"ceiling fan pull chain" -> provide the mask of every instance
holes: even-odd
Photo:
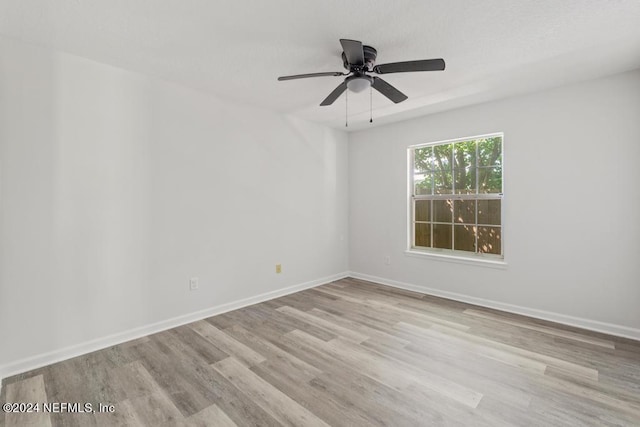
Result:
[[[345,91],[345,127],[348,127],[348,91],[349,90]]]
[[[371,85],[370,88],[370,121],[368,122],[372,123],[372,91],[373,89]]]

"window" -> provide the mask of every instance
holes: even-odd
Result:
[[[409,148],[410,168],[409,184],[411,197],[410,204],[411,217],[409,238],[411,250],[459,255],[475,255],[491,258],[503,258],[502,224],[503,172],[503,134],[493,134],[484,136],[413,146]]]

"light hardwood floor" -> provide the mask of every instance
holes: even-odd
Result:
[[[70,414],[50,413],[0,415],[0,426],[48,425],[61,426],[111,425],[306,426],[373,426],[460,425],[471,426],[640,425],[640,343],[352,279],[343,280],[214,317],[5,379],[0,402],[91,402],[95,410],[99,403],[115,405],[115,413]]]

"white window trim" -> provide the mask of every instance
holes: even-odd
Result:
[[[407,147],[407,176],[408,180],[407,191],[407,243],[406,256],[450,262],[463,264],[474,265],[503,269],[507,269],[505,241],[504,200],[504,159],[505,155],[504,150],[504,132],[494,132],[496,133],[485,134],[411,145]],[[501,137],[502,145],[502,169],[503,179],[501,197],[501,217],[502,255],[483,254],[445,249],[431,248],[417,248],[413,247],[413,214],[412,216],[414,197],[413,192],[414,176],[413,153],[415,149],[425,147],[446,144],[450,144],[462,141],[495,137]],[[457,199],[458,194],[442,198],[451,199]],[[479,198],[484,198],[481,194]]]
[[[411,257],[456,263],[461,264],[473,265],[501,269],[507,269],[508,263],[502,258],[488,258],[485,256],[473,253],[468,254],[460,253],[463,251],[452,251],[444,249],[449,253],[439,253],[438,249],[421,250],[409,248],[405,252],[406,256]]]

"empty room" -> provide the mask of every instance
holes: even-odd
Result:
[[[640,426],[640,4],[637,0],[339,1],[0,0],[0,422],[3,426]]]

